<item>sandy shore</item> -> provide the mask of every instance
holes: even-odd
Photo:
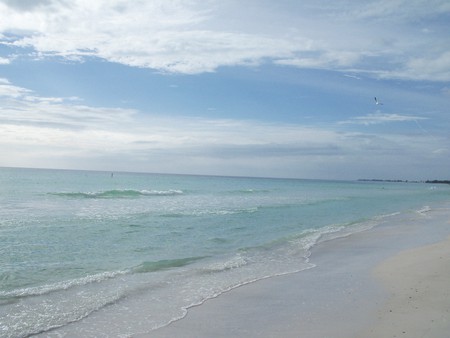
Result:
[[[374,273],[377,278],[381,280],[390,294],[389,300],[379,309],[376,323],[362,336],[367,337],[440,337],[445,338],[450,336],[450,238],[445,241],[413,250],[408,250],[386,260],[375,269]]]
[[[240,287],[189,310],[186,317],[167,326],[154,331],[142,337],[306,337],[311,338],[390,337],[450,337],[450,240],[442,241],[450,235],[450,210],[447,206],[424,213],[414,212],[390,219],[388,223],[354,235],[326,242],[316,246],[311,255],[311,261],[316,267],[299,273],[271,278]]]

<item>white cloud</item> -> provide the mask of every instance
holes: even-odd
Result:
[[[426,1],[420,0],[380,0],[378,1],[367,1],[356,7],[357,8],[346,13],[350,16],[355,16],[361,19],[367,19],[374,18],[381,21],[385,21],[391,18],[395,18],[401,21],[408,21],[413,20],[418,17],[426,17],[433,16],[440,13],[444,14],[450,12],[450,5],[447,1],[435,0],[430,0]]]
[[[450,78],[450,50],[439,55],[437,55],[426,57],[415,58],[408,61],[405,66],[405,69],[391,74],[399,78],[408,79],[414,79],[427,80],[430,76],[434,79],[440,81],[448,81]]]
[[[360,53],[353,52],[349,51],[334,51],[333,53],[329,52],[325,53],[318,52],[314,53],[297,53],[297,56],[286,59],[278,59],[275,63],[279,64],[296,66],[302,68],[330,69],[337,69],[346,68],[351,66],[359,61],[362,56]]]
[[[145,67],[170,72],[189,73],[210,72],[222,66],[241,65],[257,65],[263,62],[273,62],[300,67],[342,70],[352,69],[369,74],[392,78],[419,79],[446,81],[450,79],[448,63],[449,44],[447,34],[431,27],[440,15],[444,16],[450,12],[447,0],[414,1],[366,1],[361,3],[344,1],[331,2],[314,0],[298,2],[285,1],[276,6],[270,1],[248,1],[244,4],[236,0],[222,1],[214,0],[202,1],[184,0],[168,1],[80,0],[66,1],[62,0],[18,1],[2,0],[0,4],[0,44],[34,48],[42,57],[60,56],[74,60],[81,60],[89,55],[135,67]],[[417,27],[417,22],[422,22],[424,27]],[[428,33],[422,33],[425,28]]]
[[[416,122],[420,120],[424,120],[428,118],[412,116],[395,114],[375,113],[364,116],[355,117],[351,119],[346,121],[340,122],[342,124],[356,124],[369,125],[385,123],[398,122],[409,122],[411,121]]]
[[[9,60],[11,59],[0,57],[0,65],[5,65],[10,64],[11,61]]]
[[[126,124],[136,112],[132,110],[108,108],[98,108],[75,104],[80,100],[75,97],[62,98],[52,97],[44,97],[37,95],[31,90],[13,85],[6,79],[0,78],[0,124],[21,126],[23,125],[48,128],[51,130],[60,128],[77,130],[87,128],[94,126],[105,130],[113,125]]]

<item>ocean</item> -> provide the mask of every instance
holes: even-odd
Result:
[[[26,337],[35,335],[45,337],[125,337],[153,331],[185,316],[189,308],[234,288],[266,278],[314,268],[310,260],[311,249],[319,243],[372,228],[399,214],[425,212],[433,205],[450,200],[450,186],[441,184],[252,178],[32,169],[0,168],[0,337]]]

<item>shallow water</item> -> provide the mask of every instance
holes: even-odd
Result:
[[[428,205],[450,199],[450,186],[412,183],[353,182],[169,175],[0,168],[0,336],[19,337],[44,332],[48,335],[61,335],[70,332],[83,336],[98,336],[101,332],[111,336],[128,335],[149,331],[184,316],[188,307],[197,304],[237,286],[268,277],[313,268],[308,259],[311,248],[319,242],[370,228],[396,214],[426,209]]]

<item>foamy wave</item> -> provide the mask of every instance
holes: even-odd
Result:
[[[258,212],[259,208],[255,207],[256,208],[236,209],[230,209],[208,210],[197,210],[181,212],[176,213],[164,214],[161,216],[166,217],[179,217],[192,216],[196,217],[200,216],[215,215],[221,216],[230,215],[250,213],[253,213]]]
[[[141,190],[140,193],[144,195],[148,195],[155,196],[153,195],[162,196],[180,195],[184,193],[182,190],[176,190],[170,189],[172,190],[165,190],[161,191],[155,190]]]
[[[345,237],[349,236],[353,234],[368,230],[374,227],[383,223],[386,218],[392,217],[400,214],[399,212],[395,212],[390,214],[379,215],[367,220],[363,220],[356,222],[338,225],[331,225],[324,228],[320,229],[317,240],[313,243],[311,247],[318,243]]]
[[[229,215],[247,213],[253,213],[258,211],[257,207],[253,208],[240,209],[220,210],[201,210],[192,212],[193,217],[194,216],[211,215]]]
[[[242,189],[238,190],[228,191],[227,194],[232,195],[251,194],[258,194],[256,193],[266,194],[271,192],[270,190],[256,189],[248,188],[250,189]]]
[[[207,266],[202,269],[205,272],[219,272],[242,267],[248,264],[248,262],[245,258],[238,254],[230,259],[222,262],[216,262]]]
[[[290,242],[299,246],[309,252],[316,244],[327,241],[349,236],[356,233],[368,230],[382,223],[385,218],[392,217],[397,215],[400,213],[396,212],[395,213],[376,216],[371,219],[362,221],[343,224],[335,224],[312,230],[308,230],[302,233],[300,237],[292,240]]]
[[[338,227],[328,226],[315,231],[310,231],[304,232],[300,238],[291,241],[292,244],[296,244],[300,246],[302,248],[308,251],[316,244],[318,243],[321,238],[327,234],[336,233],[342,228]]]
[[[0,291],[0,297],[22,297],[35,296],[42,295],[57,291],[66,290],[74,287],[88,284],[93,283],[98,283],[118,276],[126,274],[130,272],[123,270],[125,271],[108,272],[104,272],[99,274],[91,275],[84,277],[71,280],[54,283],[46,285],[19,289],[11,291]]]
[[[67,192],[53,193],[52,195],[63,197],[76,198],[106,198],[104,199],[113,198],[133,198],[144,196],[167,196],[180,195],[184,193],[182,190],[177,190],[173,189],[167,190],[145,190],[123,189],[116,189],[112,190],[93,192]]]
[[[425,216],[425,214],[431,211],[431,208],[428,206],[424,206],[422,209],[415,211],[419,214],[423,216]]]

